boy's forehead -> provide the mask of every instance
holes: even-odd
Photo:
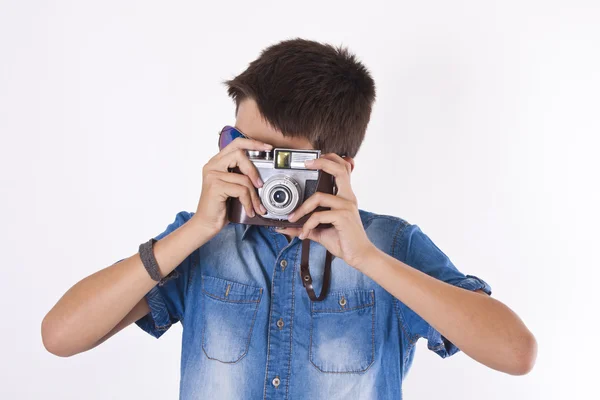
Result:
[[[254,100],[252,99],[244,99],[239,105],[236,117],[236,127],[245,134],[253,139],[262,140],[268,137],[284,136],[271,127],[262,117]]]
[[[258,140],[272,145],[275,147],[280,147],[300,149],[313,149],[310,143],[307,139],[300,137],[284,137],[282,133],[274,128],[264,120],[258,109],[255,100],[248,98],[240,102],[237,114],[235,127],[252,139]]]

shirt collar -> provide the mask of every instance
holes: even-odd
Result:
[[[252,231],[257,229],[264,228],[270,231],[271,232],[276,232],[274,227],[270,226],[262,226],[256,225],[244,224],[243,232],[240,240],[244,240]]]
[[[254,226],[255,225],[245,224],[244,230],[242,234],[241,238],[243,241],[248,234],[249,230],[252,230]]]

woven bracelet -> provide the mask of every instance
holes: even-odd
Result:
[[[159,282],[162,278],[160,272],[159,267],[153,252],[153,246],[157,239],[152,238],[147,242],[140,244],[139,248],[139,252],[141,260],[146,270],[150,276],[153,280]]]

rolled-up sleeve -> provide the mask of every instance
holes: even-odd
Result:
[[[195,267],[198,262],[198,251],[196,250],[185,259],[168,275],[165,277],[146,294],[145,297],[150,310],[148,314],[136,321],[136,325],[154,337],[158,338],[174,324],[183,320],[187,290],[191,269]],[[160,240],[176,230],[190,219],[193,213],[181,211],[176,216],[174,221],[168,225],[166,229],[161,233],[154,237],[156,240]]]
[[[408,265],[442,281],[464,289],[472,291],[481,290],[491,296],[491,288],[484,280],[472,275],[466,275],[459,271],[446,254],[415,224],[408,224],[404,229],[401,235],[401,247],[395,255]],[[428,349],[433,351],[443,358],[453,355],[460,350],[417,314],[397,299],[400,322],[407,337],[405,339],[407,345],[411,345],[419,338],[426,338]]]

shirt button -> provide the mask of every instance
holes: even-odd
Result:
[[[282,261],[281,259],[280,265],[283,271],[285,269],[287,265],[287,262],[284,258]]]
[[[343,297],[339,300],[339,304],[343,307],[347,304],[347,302],[345,298],[346,297],[341,296]]]
[[[277,376],[272,380],[272,384],[277,388],[279,386],[280,382],[280,380],[278,376]]]
[[[280,318],[277,322],[277,327],[278,325],[279,329],[282,329],[284,325],[284,322],[282,318]]]

